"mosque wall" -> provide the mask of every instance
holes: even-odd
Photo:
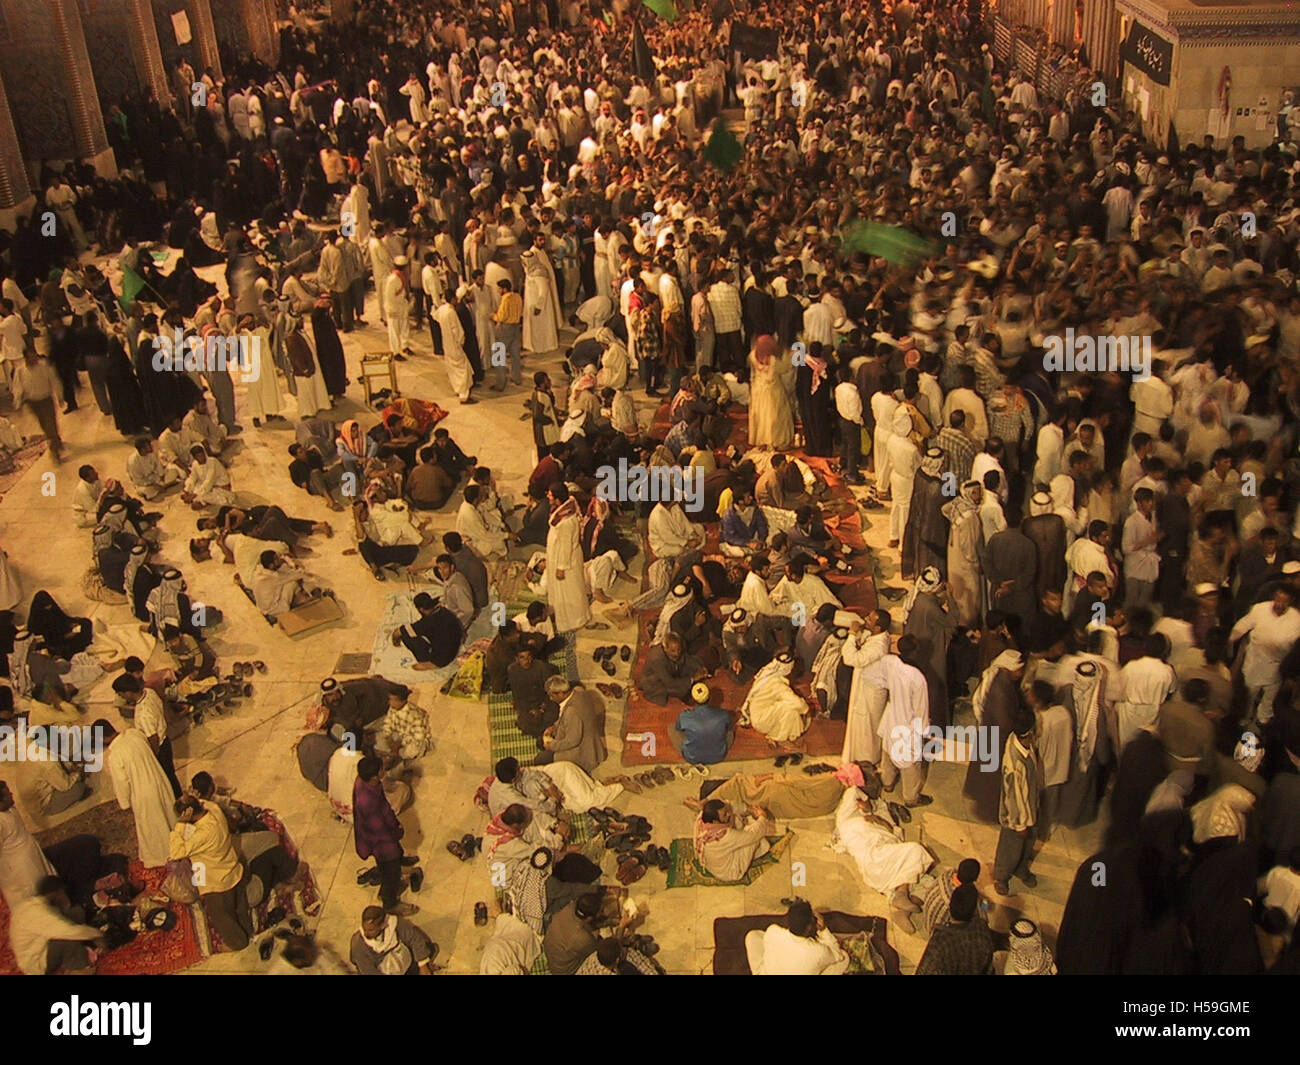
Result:
[[[1216,147],[1225,148],[1235,136],[1242,135],[1248,148],[1263,148],[1275,140],[1278,112],[1283,92],[1300,84],[1300,37],[1290,41],[1232,41],[1210,38],[1180,42],[1176,57],[1175,80],[1177,99],[1171,110],[1181,143],[1198,142],[1207,134],[1214,134]]]

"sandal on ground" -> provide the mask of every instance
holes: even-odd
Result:
[[[451,840],[446,845],[446,850],[463,862],[469,860],[470,856],[467,852],[462,842],[458,840]]]

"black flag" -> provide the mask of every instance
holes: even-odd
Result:
[[[656,76],[656,70],[651,52],[640,28],[639,21],[634,21],[633,52],[633,68],[637,76],[648,83],[653,83]]]

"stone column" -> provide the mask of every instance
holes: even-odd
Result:
[[[202,69],[196,69],[196,75],[201,77],[204,70],[210,69],[217,78],[221,78],[221,61],[213,17],[209,0],[187,0],[186,8],[188,13],[198,64]]]
[[[127,0],[126,18],[128,24],[132,55],[141,84],[149,86],[160,105],[165,109],[174,96],[162,55],[151,0]]]
[[[1047,30],[1051,42],[1062,45],[1068,50],[1072,48],[1074,43],[1075,17],[1075,5],[1074,0],[1054,0],[1051,10]]]
[[[0,80],[0,227],[13,231],[18,217],[29,215],[35,204],[35,198],[31,190],[2,77]]]
[[[274,13],[270,0],[241,0],[243,18],[245,23],[251,53],[255,58],[272,65],[277,63],[279,39],[275,26]]]
[[[59,55],[63,82],[67,94],[76,147],[78,155],[92,164],[100,175],[111,179],[116,177],[117,169],[113,153],[109,146],[98,95],[76,0],[48,0],[52,34]]]

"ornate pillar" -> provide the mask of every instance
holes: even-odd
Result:
[[[36,202],[31,190],[2,78],[0,78],[0,227],[13,231],[18,217],[29,214]]]
[[[255,58],[272,65],[277,63],[279,39],[275,26],[274,12],[271,5],[271,0],[241,0],[243,17],[247,31],[250,51]]]
[[[126,13],[132,54],[141,84],[151,87],[158,102],[165,109],[174,96],[163,59],[151,0],[128,0]]]
[[[202,70],[196,70],[196,75],[200,75],[209,68],[218,79],[221,75],[221,62],[214,21],[209,0],[187,0],[186,8],[188,13],[194,45]]]
[[[48,0],[53,36],[59,54],[63,86],[66,91],[77,154],[91,163],[103,177],[116,178],[117,170],[113,154],[109,146],[98,95],[76,0]]]

